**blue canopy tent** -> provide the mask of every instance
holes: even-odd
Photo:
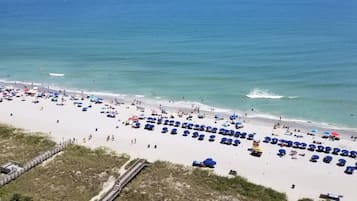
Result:
[[[341,166],[345,166],[346,162],[346,160],[344,159],[339,159],[337,165],[343,167]]]
[[[204,166],[211,168],[214,168],[217,163],[211,158],[207,158],[207,159],[203,161]]]
[[[329,156],[325,156],[323,160],[323,162],[328,163],[330,163],[332,161],[333,157],[328,155]]]
[[[313,155],[310,160],[312,162],[318,162],[316,161],[320,158],[319,157],[318,155]]]

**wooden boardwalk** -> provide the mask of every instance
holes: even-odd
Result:
[[[103,197],[98,200],[100,201],[113,201],[117,198],[124,187],[144,168],[150,164],[146,161],[147,160],[141,159],[139,160],[138,160],[123,174],[119,176],[114,185],[107,193],[105,193]]]
[[[72,144],[72,142],[73,141],[69,140],[62,143],[58,144],[53,148],[52,149],[41,154],[37,156],[31,160],[25,163],[22,168],[15,171],[16,172],[11,173],[8,175],[6,175],[0,179],[0,187],[1,187],[7,184],[13,180],[14,180],[20,176],[34,167],[40,164],[65,149],[68,145]]]

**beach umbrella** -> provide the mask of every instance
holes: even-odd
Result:
[[[136,116],[133,116],[128,119],[130,121],[134,121],[135,122],[139,120],[140,119]]]
[[[336,138],[337,138],[341,135],[340,134],[336,132],[332,132],[331,135],[332,136]]]
[[[213,168],[214,168],[214,167],[217,163],[211,158],[207,158],[207,159],[203,161],[203,164],[208,167]]]
[[[323,136],[327,137],[331,135],[331,132],[327,131],[325,131],[324,133],[323,131]]]
[[[316,129],[312,129],[310,132],[310,133],[317,134],[318,132],[318,130]]]

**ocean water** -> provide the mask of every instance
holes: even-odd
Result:
[[[286,118],[310,120],[357,128],[357,0],[338,1],[334,0],[301,0],[297,1],[275,0],[194,0],[166,1],[160,0],[0,0],[0,80],[32,82],[72,89],[134,95],[138,97],[198,102],[214,107],[243,111],[248,111],[252,108],[259,113],[280,116]],[[49,73],[65,74],[61,77],[50,76]]]

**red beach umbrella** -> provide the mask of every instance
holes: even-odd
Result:
[[[332,132],[331,135],[334,137],[339,137],[340,135],[340,134],[336,132]]]
[[[134,122],[139,120],[140,119],[136,116],[133,116],[128,119],[130,121],[134,121]]]

